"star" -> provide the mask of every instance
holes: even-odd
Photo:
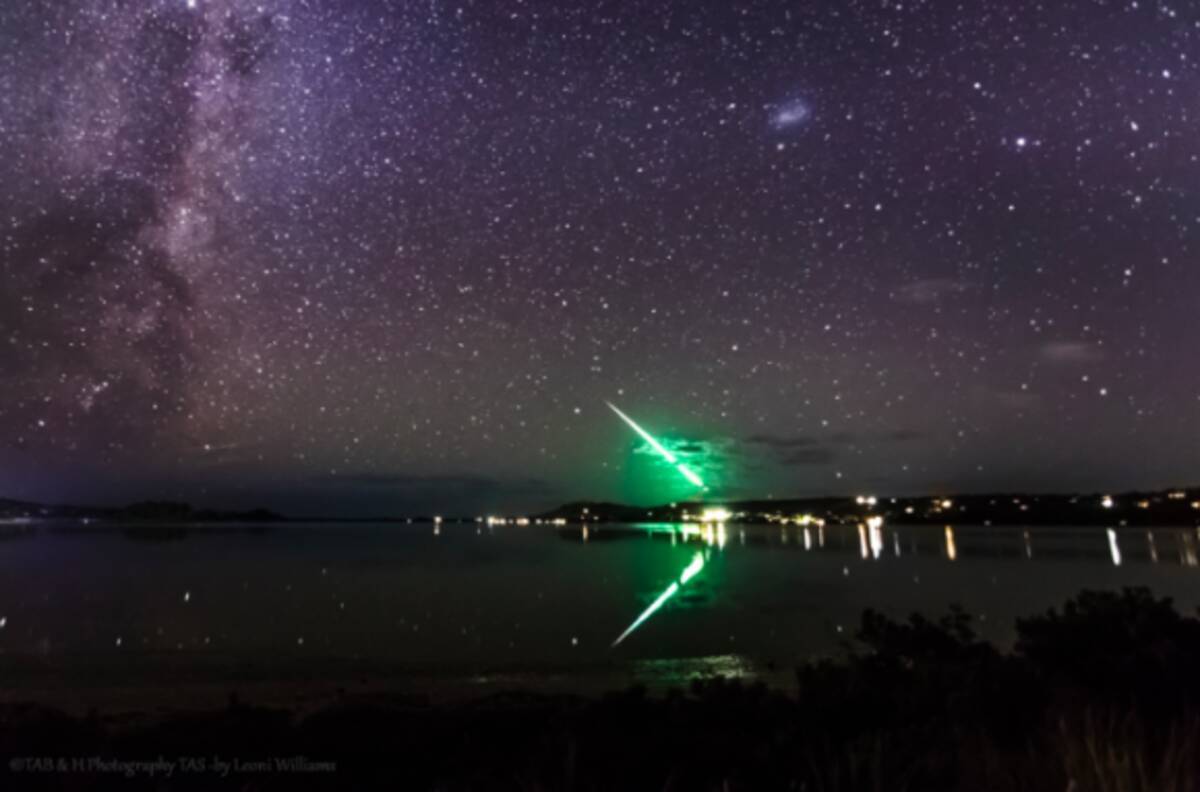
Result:
[[[1200,28],[1151,4],[994,0],[957,11],[868,3],[849,15],[839,0],[762,0],[751,15],[738,5],[685,0],[654,22],[630,6],[567,0],[533,14],[494,4],[384,3],[369,14],[351,0],[158,0],[146,3],[75,0],[68,3],[0,3],[1,63],[0,270],[0,498],[62,502],[169,500],[260,505],[288,513],[431,514],[549,508],[573,498],[644,502],[674,498],[649,486],[602,407],[614,398],[670,435],[695,439],[749,470],[746,494],[850,494],[864,483],[910,493],[952,482],[978,489],[1174,484],[1192,478],[1198,459],[1178,438],[1200,433],[1196,377],[1170,355],[1194,327],[1200,204],[1186,177],[1200,156],[1193,106]]]

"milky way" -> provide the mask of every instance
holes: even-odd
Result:
[[[178,496],[217,505],[263,504],[308,513],[535,507],[573,496],[637,500],[629,435],[604,406],[611,398],[658,434],[722,460],[727,495],[1089,488],[1195,483],[1200,456],[1200,374],[1192,364],[1200,270],[1192,245],[1200,228],[1200,21],[1188,5],[982,2],[952,10],[933,3],[418,3],[207,0],[133,3],[17,0],[0,7],[0,495],[68,501]]]

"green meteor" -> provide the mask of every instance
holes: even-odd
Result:
[[[627,424],[661,456],[691,483],[697,487],[706,489],[707,487],[701,478],[650,434],[643,429],[632,419],[610,402],[606,402],[607,406]]]
[[[684,585],[703,569],[705,562],[704,554],[698,551],[692,561],[683,571],[677,581],[673,581],[612,644],[610,648],[614,648],[622,642],[672,598],[680,589]]]

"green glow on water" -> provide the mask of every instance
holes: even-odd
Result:
[[[702,552],[698,551],[691,562],[683,571],[677,581],[673,581],[635,620],[610,646],[615,647],[621,643],[666,604],[671,598],[675,596],[684,585],[701,571],[705,564],[705,558]]]
[[[692,562],[685,568],[680,577],[679,582],[682,585],[686,583],[703,569],[705,563],[704,554],[697,552]]]

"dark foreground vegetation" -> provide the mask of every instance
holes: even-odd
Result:
[[[871,612],[864,613],[855,649],[846,661],[814,664],[797,670],[797,689],[786,692],[713,680],[658,698],[636,689],[596,699],[511,695],[437,708],[412,700],[352,701],[303,717],[235,702],[222,712],[168,716],[151,723],[123,726],[98,714],[79,719],[31,706],[9,708],[0,720],[0,789],[206,789],[224,785],[240,789],[555,790],[862,790],[1179,791],[1200,789],[1200,622],[1139,589],[1115,593],[1084,592],[1062,608],[1019,622],[1016,651],[1004,655],[973,637],[968,617],[957,611],[935,622],[917,616],[900,624]],[[177,763],[173,771],[99,766],[94,761],[151,761],[160,757]],[[213,763],[216,757],[232,765],[224,776]],[[180,756],[206,763],[181,766]],[[45,767],[64,758],[76,765]]]

